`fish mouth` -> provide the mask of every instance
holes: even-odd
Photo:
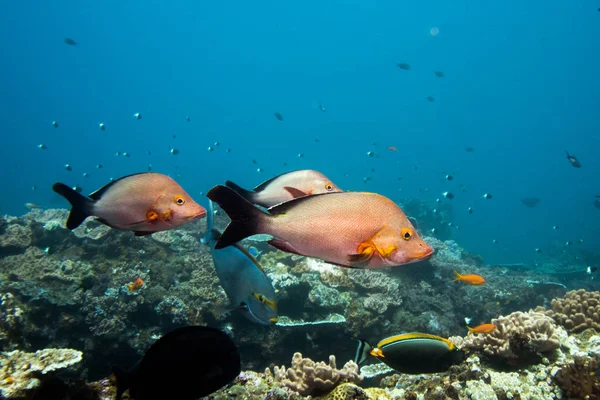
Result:
[[[424,261],[428,259],[433,255],[434,251],[430,246],[429,248],[423,251],[414,253],[409,262],[412,263],[417,262]]]
[[[274,318],[270,318],[269,321],[272,324],[276,324],[278,321],[278,317],[272,317]]]
[[[207,213],[206,210],[202,210],[195,213],[184,217],[187,219],[199,219],[205,217]]]
[[[420,253],[415,254],[415,259],[419,261],[428,259],[432,256],[434,252],[433,248],[430,247],[430,248]]]

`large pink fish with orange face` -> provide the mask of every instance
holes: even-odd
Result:
[[[232,220],[217,243],[215,249],[226,247],[254,234],[268,234],[274,237],[269,244],[284,251],[322,259],[330,263],[352,268],[377,268],[402,265],[427,259],[432,255],[433,249],[422,240],[411,223],[399,207],[391,200],[378,194],[358,192],[344,192],[309,196],[291,200],[268,209],[268,213],[254,206],[235,191],[225,186],[216,186],[207,194],[208,198],[219,204]]]
[[[134,231],[137,236],[142,236],[178,227],[195,219],[201,218],[206,215],[206,210],[192,199],[190,195],[175,181],[168,176],[156,173],[140,173],[123,177],[110,183],[86,197],[64,184],[56,182],[53,186],[54,191],[67,199],[71,203],[72,208],[66,223],[67,229],[76,229],[88,216],[95,216],[101,222],[113,228]]]

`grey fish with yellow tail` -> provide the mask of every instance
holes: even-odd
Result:
[[[239,243],[219,250],[215,249],[216,244],[221,235],[219,231],[213,228],[213,203],[209,201],[207,217],[207,231],[201,242],[209,244],[214,266],[221,285],[225,291],[233,308],[241,310],[244,316],[253,322],[265,325],[271,325],[277,323],[278,319],[277,301],[274,289],[270,279],[265,273],[257,260],[243,247]]]
[[[226,186],[233,189],[250,202],[267,208],[293,199],[317,194],[343,192],[332,181],[323,174],[314,170],[298,170],[279,175],[272,178],[255,187],[253,191],[246,190],[230,181],[226,181]]]
[[[190,195],[175,181],[168,176],[156,173],[140,173],[126,176],[113,181],[86,197],[62,183],[56,183],[52,186],[54,191],[67,199],[72,207],[65,226],[71,230],[77,228],[88,216],[95,216],[99,222],[103,223],[115,229],[129,230],[134,231],[136,236],[142,236],[175,228],[206,215],[206,210],[194,201]]]
[[[427,259],[432,255],[433,249],[423,241],[409,220],[398,206],[388,198],[374,193],[358,192],[346,192],[316,195],[297,198],[270,208],[266,212],[256,207],[232,189],[224,186],[216,186],[208,192],[207,197],[219,204],[232,220],[216,244],[215,249],[220,249],[231,245],[249,236],[257,234],[268,234],[273,236],[269,244],[283,251],[321,259],[330,263],[353,268],[377,268],[402,265]]]
[[[355,362],[360,365],[371,355],[398,372],[410,374],[433,373],[446,371],[453,365],[460,363],[464,358],[464,353],[456,348],[454,344],[447,339],[435,335],[420,333],[410,333],[388,337],[379,342],[375,348],[360,338],[355,358]]]

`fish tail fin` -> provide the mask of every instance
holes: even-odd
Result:
[[[214,187],[207,193],[207,197],[217,203],[225,212],[230,217],[231,221],[221,236],[215,247],[216,250],[223,248],[236,243],[245,238],[261,232],[260,231],[262,223],[269,215],[255,206],[232,188],[220,185]]]
[[[252,203],[254,203],[254,198],[256,193],[254,191],[250,191],[245,189],[230,181],[226,181],[225,185],[229,188],[232,189],[245,199]]]
[[[201,243],[206,244],[210,243],[210,241],[214,238],[213,227],[214,205],[213,203],[210,199],[209,202],[207,209],[207,213],[206,220],[207,222],[205,235],[201,238]]]
[[[454,282],[459,281],[462,277],[462,275],[458,273],[458,272],[454,270],[455,278],[452,282]]]
[[[91,215],[91,209],[94,203],[94,201],[82,195],[65,184],[57,182],[53,186],[53,190],[58,194],[62,196],[70,203],[72,207],[66,222],[67,229],[71,230],[77,228],[87,217]]]
[[[364,361],[365,362],[372,349],[372,346],[368,344],[365,340],[361,339],[357,339],[358,345],[356,352],[354,361],[357,365],[361,365]]]
[[[116,400],[121,400],[122,394],[130,388],[131,378],[132,378],[132,374],[117,366],[113,366],[112,371],[115,378],[117,389]]]
[[[468,325],[466,326],[469,332],[469,334],[472,334],[475,330],[476,329],[469,327]]]

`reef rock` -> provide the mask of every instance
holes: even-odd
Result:
[[[6,398],[17,398],[24,397],[28,391],[38,386],[40,382],[39,376],[50,372],[64,369],[81,361],[82,357],[82,352],[71,349],[46,349],[39,350],[34,353],[29,353],[17,350],[10,352],[0,354],[0,394]]]

